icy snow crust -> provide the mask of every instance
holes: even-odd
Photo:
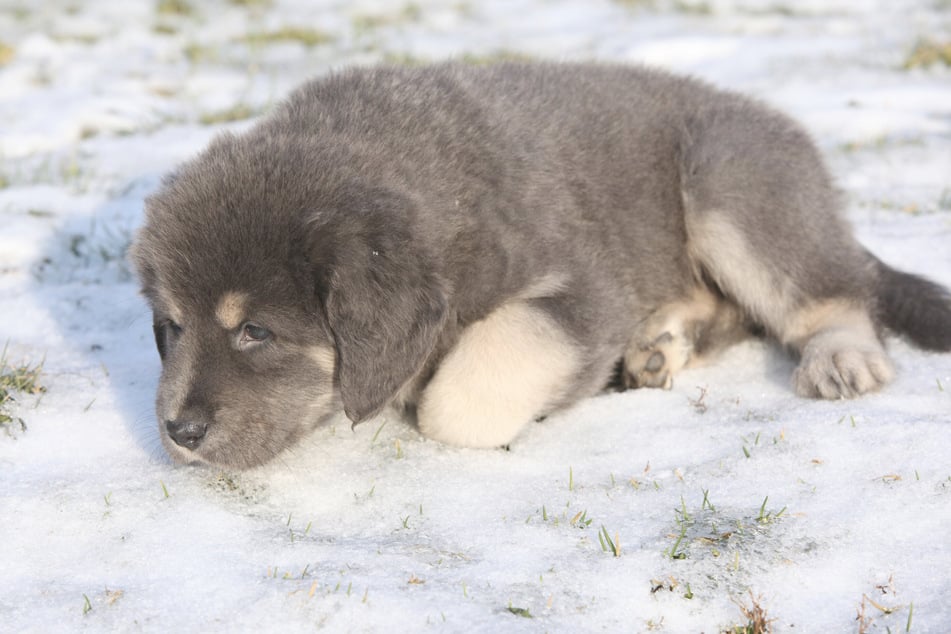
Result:
[[[13,412],[26,423],[0,429],[0,625],[2,631],[534,631],[716,632],[747,623],[737,603],[751,607],[750,589],[779,632],[857,632],[860,610],[872,631],[911,632],[947,632],[951,611],[951,355],[927,354],[890,340],[900,377],[884,392],[858,401],[816,402],[799,399],[789,389],[792,362],[771,346],[754,341],[735,348],[714,366],[683,372],[670,392],[651,390],[605,395],[531,426],[507,452],[452,449],[423,439],[393,413],[352,429],[342,417],[269,466],[243,474],[169,465],[157,439],[151,404],[160,366],[151,340],[150,317],[123,260],[123,251],[160,176],[224,129],[240,130],[302,80],[345,65],[461,58],[478,62],[502,57],[649,62],[753,94],[797,116],[814,134],[847,196],[848,213],[864,243],[890,263],[951,285],[951,76],[948,66],[906,70],[901,65],[920,37],[948,41],[951,22],[946,1],[660,2],[559,1],[382,3],[280,1],[193,2],[188,15],[174,2],[3,2],[0,19],[0,331],[10,363],[43,361],[43,396],[21,396]],[[265,38],[287,26],[314,31]]]

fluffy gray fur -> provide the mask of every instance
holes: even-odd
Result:
[[[164,364],[156,406],[162,440],[174,458],[243,468],[266,462],[342,407],[354,424],[395,402],[437,413],[447,392],[465,397],[465,378],[426,390],[472,325],[503,323],[571,370],[566,378],[537,377],[549,392],[534,395],[502,394],[536,409],[523,420],[499,423],[512,438],[523,423],[599,392],[615,377],[620,384],[668,386],[675,371],[703,355],[758,331],[780,342],[801,358],[795,388],[804,396],[848,397],[879,388],[892,375],[879,342],[884,327],[930,349],[951,350],[951,301],[946,290],[914,276],[892,270],[859,246],[839,211],[839,199],[815,146],[792,120],[754,100],[653,69],[585,64],[502,64],[478,69],[456,63],[419,68],[353,69],[305,84],[251,130],[218,136],[202,154],[178,168],[147,201],[147,216],[131,254],[155,317],[156,341]],[[240,324],[222,324],[219,303],[225,293],[240,293]],[[456,375],[480,372],[471,349],[491,337],[493,325],[475,334]],[[479,425],[485,394],[473,395],[469,425]],[[477,446],[462,429],[433,437]],[[438,429],[442,422],[421,422],[421,430]],[[505,355],[497,344],[483,353]]]

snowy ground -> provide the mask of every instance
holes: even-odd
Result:
[[[8,341],[7,364],[43,362],[42,396],[21,395],[3,410],[17,419],[0,427],[0,631],[426,631],[601,631],[718,632],[748,624],[738,604],[751,608],[750,590],[781,632],[947,632],[951,618],[951,357],[921,353],[898,341],[889,342],[901,375],[884,393],[853,402],[812,402],[793,397],[787,382],[793,364],[769,346],[753,342],[733,350],[716,366],[682,374],[673,390],[604,395],[530,428],[508,452],[454,450],[423,439],[393,414],[351,430],[344,420],[318,432],[303,447],[266,468],[239,474],[170,466],[157,440],[151,405],[159,366],[151,339],[150,320],[122,257],[147,195],[162,174],[226,127],[241,128],[301,80],[347,64],[414,63],[451,56],[482,62],[504,57],[646,61],[755,94],[796,115],[811,129],[848,197],[850,215],[862,240],[885,260],[951,285],[951,76],[948,66],[904,69],[917,42],[951,39],[951,6],[947,1],[557,0],[417,2],[268,0],[120,2],[0,3],[0,344]],[[619,558],[601,548],[600,528],[621,547]]]

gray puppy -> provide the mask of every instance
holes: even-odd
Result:
[[[174,459],[243,468],[266,462],[340,409],[356,424],[394,403],[415,411],[421,434],[452,444],[486,448],[510,443],[525,423],[603,390],[617,373],[624,387],[668,387],[677,371],[754,332],[766,333],[800,358],[792,383],[803,397],[848,398],[881,388],[894,374],[880,337],[886,328],[926,349],[951,351],[951,299],[944,288],[886,266],[857,243],[839,212],[840,201],[814,145],[794,121],[748,98],[655,70],[616,66],[556,64],[505,64],[484,68],[447,64],[421,68],[354,69],[306,84],[246,134],[222,134],[199,156],[180,167],[147,202],[147,219],[132,248],[132,258],[152,309],[156,342],[163,364],[156,408],[163,442]]]

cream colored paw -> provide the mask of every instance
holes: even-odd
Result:
[[[818,334],[810,340],[803,350],[801,363],[793,375],[793,381],[797,394],[807,397],[831,399],[851,398],[880,389],[894,378],[894,367],[877,340],[870,341],[865,337],[846,331],[837,330]]]

